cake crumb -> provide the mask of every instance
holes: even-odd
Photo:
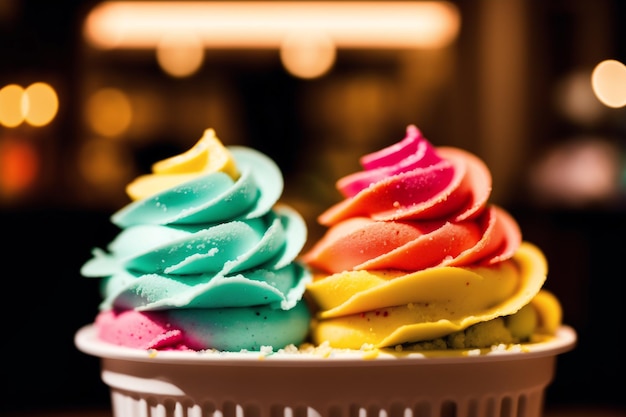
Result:
[[[273,347],[271,346],[261,346],[260,351],[261,353],[266,355],[274,353],[273,352]]]

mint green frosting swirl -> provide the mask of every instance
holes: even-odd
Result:
[[[280,342],[284,344],[300,344],[307,335],[310,313],[304,306],[303,294],[311,276],[309,270],[295,260],[306,242],[307,230],[303,219],[293,208],[277,203],[283,189],[283,177],[278,167],[267,156],[249,148],[229,147],[240,173],[237,181],[221,172],[205,174],[149,197],[130,203],[112,216],[111,221],[122,229],[106,249],[94,248],[91,259],[82,266],[81,273],[87,277],[103,277],[101,312],[136,312],[144,321],[148,312],[158,313],[184,334],[193,334],[193,349],[212,348],[224,350],[245,348],[254,349],[263,344],[264,336],[258,334],[246,346],[246,326],[226,326],[230,312],[239,318],[238,309],[263,308],[282,311],[270,329],[282,325]],[[198,323],[198,310],[207,312],[202,327]],[[277,337],[267,334],[267,342],[271,344]],[[206,345],[198,346],[198,340],[206,340]],[[117,325],[109,320],[107,326]],[[181,347],[159,346],[174,349]]]
[[[283,178],[279,168],[274,162],[263,154],[245,147],[228,147],[242,173],[237,181],[233,181],[230,176],[222,172],[209,173],[145,199],[136,201],[126,206],[112,216],[112,222],[121,227],[126,227],[138,224],[183,224],[216,223],[240,218],[249,219],[256,218],[268,212],[281,196],[284,185]]]

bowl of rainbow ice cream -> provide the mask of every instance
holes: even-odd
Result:
[[[137,178],[126,189],[132,201],[110,218],[122,230],[105,249],[96,248],[81,270],[84,277],[101,279],[102,302],[95,320],[78,331],[74,341],[80,350],[101,359],[101,379],[110,387],[114,417],[147,416],[433,416],[540,416],[545,386],[553,379],[556,356],[573,348],[576,332],[562,324],[559,299],[542,288],[547,276],[547,261],[538,247],[522,240],[518,225],[505,210],[488,203],[491,181],[489,170],[476,157],[455,148],[434,148],[413,125],[408,127],[406,139],[362,159],[365,169],[336,183],[346,198],[318,217],[330,230],[304,254],[307,232],[305,220],[293,209],[279,201],[284,186],[281,171],[266,155],[247,147],[225,147],[210,128],[189,151],[155,163],[150,174]]]

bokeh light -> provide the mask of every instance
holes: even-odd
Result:
[[[592,72],[591,81],[595,95],[604,105],[614,108],[619,108],[626,105],[626,66],[622,63],[616,60],[606,60],[599,63]]]
[[[116,88],[103,88],[95,92],[88,98],[86,108],[86,120],[90,128],[99,135],[111,138],[120,136],[129,128],[133,114],[130,100],[124,92]]]
[[[0,142],[0,195],[7,198],[13,197],[30,188],[35,181],[39,172],[40,160],[38,153],[31,143],[21,140],[9,139]]]
[[[530,172],[529,181],[536,197],[545,204],[572,207],[582,207],[594,204],[601,204],[613,201],[620,192],[620,177],[623,169],[620,150],[611,142],[600,137],[580,137],[570,140],[552,149],[539,159]]]
[[[78,165],[79,171],[83,179],[89,184],[97,187],[100,191],[112,193],[122,189],[132,174],[132,170],[134,165],[132,159],[125,150],[114,142],[105,138],[96,138],[85,141],[81,146],[78,155]]]
[[[597,125],[605,114],[607,109],[596,98],[590,82],[589,84],[590,70],[588,69],[581,68],[572,71],[559,80],[555,87],[555,96],[557,108],[569,121],[578,125],[584,125],[588,126]]]
[[[16,84],[9,84],[0,89],[0,124],[10,128],[19,126],[24,120],[24,116],[22,106],[22,99],[24,92],[24,88]]]
[[[158,63],[164,72],[174,77],[181,78],[190,76],[197,72],[203,63],[204,57],[204,46],[199,38],[192,33],[178,33],[171,35],[166,35],[156,47],[156,54]]]
[[[153,49],[162,39],[164,34],[195,33],[206,48],[279,48],[286,34],[299,29],[323,31],[329,35],[339,47],[356,48],[439,48],[447,46],[457,37],[460,27],[460,12],[454,4],[444,1],[330,1],[326,2],[304,1],[203,1],[199,2],[155,1],[129,2],[102,2],[92,9],[86,18],[83,30],[85,38],[92,46],[103,49],[118,48],[139,49],[146,48]]]
[[[335,62],[336,50],[335,44],[330,37],[321,32],[296,32],[287,36],[280,49],[281,60],[286,70],[293,75],[298,77],[307,79],[320,77],[329,71]]]
[[[22,100],[22,107],[25,121],[31,125],[39,127],[47,125],[53,120],[57,113],[59,104],[56,92],[48,83],[38,82],[32,84],[25,89]]]
[[[15,84],[9,84],[0,89],[0,123],[6,127],[14,128],[25,122],[36,127],[41,127],[50,123],[55,117],[58,111],[59,105],[57,94],[53,87],[46,83],[42,82],[35,82],[24,89],[22,86]]]

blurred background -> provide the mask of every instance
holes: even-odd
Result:
[[[214,2],[192,2],[198,9],[169,9],[174,2],[134,2],[0,0],[0,226],[3,236],[1,277],[6,283],[2,305],[5,386],[0,403],[0,415],[95,409],[108,410],[108,389],[100,382],[98,360],[78,352],[72,343],[75,330],[93,320],[100,300],[97,281],[81,277],[79,271],[94,246],[104,247],[118,231],[109,221],[110,215],[129,201],[123,187],[135,176],[148,171],[152,162],[188,149],[211,126],[225,145],[250,145],[271,156],[285,173],[284,201],[299,209],[307,219],[311,241],[322,235],[315,217],[340,198],[333,185],[338,178],[359,169],[358,156],[402,140],[407,125],[414,124],[437,146],[459,146],[475,153],[490,166],[494,178],[492,201],[507,208],[518,219],[525,238],[543,248],[551,266],[546,286],[562,300],[565,322],[575,328],[580,339],[575,350],[559,357],[556,378],[547,391],[547,409],[607,409],[626,416],[623,376],[626,372],[623,351],[626,237],[626,2],[615,0],[474,0],[391,2],[346,2],[342,10],[332,1],[323,9],[298,10],[311,2],[287,1],[269,8],[267,2],[226,2],[215,19]],[[282,26],[301,17],[311,18],[296,25],[304,30],[286,36]]]

